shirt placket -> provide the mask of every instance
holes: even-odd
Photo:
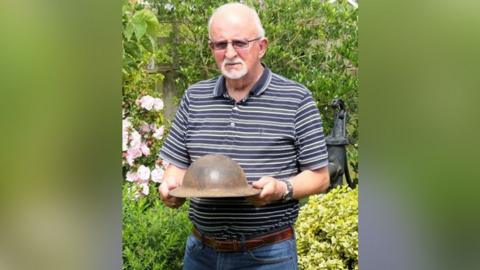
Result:
[[[235,143],[235,135],[238,129],[239,121],[238,123],[239,117],[239,103],[235,102],[233,102],[232,107],[230,111],[230,115],[228,127],[229,131],[229,135],[230,135],[228,139],[229,145],[233,146]]]

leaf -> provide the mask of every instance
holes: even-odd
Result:
[[[146,32],[147,28],[147,26],[146,22],[138,20],[133,22],[133,26],[136,38],[139,40],[143,37]]]
[[[139,41],[146,33],[154,38],[160,34],[160,25],[157,18],[153,12],[147,9],[143,9],[135,13],[132,18],[132,21],[135,26],[135,33]]]
[[[133,34],[134,28],[133,24],[131,23],[127,23],[127,24],[124,31],[126,39],[129,41],[130,41]]]

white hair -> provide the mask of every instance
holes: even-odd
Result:
[[[265,37],[265,31],[263,27],[258,14],[255,9],[251,7],[241,3],[227,3],[217,8],[212,14],[208,22],[208,28],[209,38],[211,38],[211,26],[213,19],[215,15],[224,11],[231,8],[248,8],[251,12],[257,31],[258,36],[256,37],[261,37],[261,38]]]

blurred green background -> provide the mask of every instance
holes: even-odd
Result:
[[[478,67],[480,53],[479,16],[480,1],[366,1],[361,3],[360,28],[360,171],[362,178],[360,193],[360,269],[478,269],[479,237],[474,228],[479,227],[478,165],[479,141],[479,109],[476,104],[479,99],[480,85]]]
[[[120,269],[121,265],[121,67],[121,3],[117,1],[7,1],[0,2],[0,102],[1,146],[0,203],[0,269]],[[360,104],[360,191],[360,269],[476,269],[480,242],[475,229],[480,225],[477,164],[479,150],[479,110],[476,105],[480,83],[477,66],[480,58],[478,1],[431,1],[366,1],[360,3]]]
[[[0,155],[1,170],[0,175],[0,269],[120,269],[121,265],[121,155],[121,3],[114,1],[8,1],[0,2],[0,122],[1,126]]]

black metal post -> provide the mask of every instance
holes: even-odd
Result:
[[[326,141],[329,158],[329,163],[328,167],[330,176],[330,189],[342,184],[343,175],[345,175],[347,183],[352,189],[356,185],[351,181],[348,169],[348,165],[346,151],[346,145],[350,144],[347,137],[346,124],[346,120],[347,116],[343,100],[339,99],[334,99],[331,104],[332,108],[335,110],[334,115],[334,125],[330,134],[326,137]]]

